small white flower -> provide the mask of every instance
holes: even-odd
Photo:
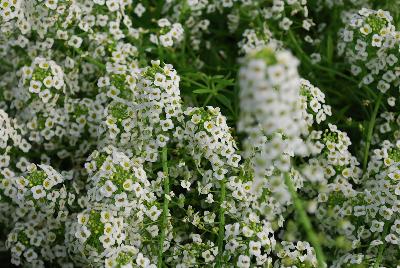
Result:
[[[210,250],[205,250],[207,251],[202,252],[202,257],[203,257],[205,262],[207,263],[212,262],[215,258],[213,254],[212,254]]]
[[[106,223],[112,221],[113,219],[113,215],[108,211],[102,211],[100,215],[101,216],[100,219],[102,223]]]
[[[237,262],[237,266],[240,268],[249,268],[250,266],[250,258],[249,256],[241,255],[240,255]]]
[[[376,47],[380,47],[382,46],[382,42],[383,38],[379,35],[378,34],[374,34],[372,37],[372,46]]]
[[[39,93],[41,89],[42,83],[40,82],[41,81],[31,80],[29,90],[29,92],[34,93]]]
[[[150,260],[149,259],[144,257],[142,253],[139,253],[137,256],[136,261],[137,265],[139,265],[141,267],[146,267],[150,264]]]
[[[30,249],[26,250],[24,254],[23,254],[26,259],[27,263],[32,262],[32,261],[37,259],[38,255],[32,248],[28,248]]]
[[[164,119],[166,120],[161,120],[160,123],[163,131],[167,131],[171,129],[173,129],[174,125],[171,119]]]
[[[252,255],[256,256],[260,256],[261,254],[261,243],[258,241],[250,241],[249,244],[249,253]]]
[[[90,231],[87,227],[83,225],[84,226],[82,226],[76,231],[75,236],[77,238],[83,243],[84,242],[90,237],[91,233]]]
[[[123,192],[122,193],[115,195],[115,204],[117,208],[124,207],[128,205],[127,193]]]
[[[169,47],[173,46],[173,42],[172,37],[169,33],[162,35],[159,37],[161,45],[165,47]]]
[[[384,223],[385,222],[378,221],[376,220],[372,220],[371,226],[370,228],[371,232],[376,233],[376,232],[381,233],[383,231]]]
[[[123,189],[126,191],[132,191],[134,186],[133,181],[130,179],[128,179],[124,181],[123,185]]]
[[[46,193],[43,186],[42,185],[38,185],[36,186],[35,186],[31,188],[31,192],[33,193],[33,197],[34,199],[38,199],[42,198],[46,196]]]
[[[156,221],[159,217],[161,213],[161,211],[157,209],[157,207],[153,205],[150,209],[150,210],[147,211],[146,214],[152,221]]]
[[[99,240],[102,244],[105,249],[107,249],[111,247],[113,244],[114,246],[115,240],[112,236],[104,234],[105,235],[100,236],[99,239]]]
[[[88,215],[84,213],[80,213],[77,215],[78,223],[82,225],[86,225],[89,219],[89,215]]]
[[[43,81],[44,86],[48,88],[51,88],[53,85],[53,80],[51,76],[47,76],[49,77],[46,77]]]
[[[134,11],[135,14],[139,17],[141,17],[146,10],[144,6],[140,3],[138,3],[135,8]]]
[[[188,190],[190,189],[191,182],[190,182],[186,180],[182,180],[181,183],[181,187]]]
[[[51,93],[50,93],[49,89],[46,89],[42,91],[39,94],[39,96],[44,103],[48,103],[48,101],[49,101],[51,97]]]
[[[110,197],[117,189],[117,187],[109,180],[107,180],[104,185],[100,188],[100,193],[104,196],[106,197]]]
[[[368,24],[366,24],[360,28],[360,32],[365,35],[369,35],[372,31],[372,29],[370,25]]]

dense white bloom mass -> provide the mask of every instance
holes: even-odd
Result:
[[[307,148],[301,137],[308,133],[307,124],[301,107],[300,84],[300,77],[297,71],[298,61],[289,51],[272,52],[269,48],[251,53],[246,57],[245,62],[239,72],[239,80],[241,91],[240,95],[241,101],[241,116],[238,125],[238,130],[246,132],[248,136],[244,146],[248,157],[254,156],[253,162],[256,181],[261,181],[266,175],[271,176],[275,169],[287,173],[290,169],[290,157],[297,155],[307,155]]]
[[[398,8],[400,1],[346,0],[181,0],[155,1],[107,0],[0,0],[0,266],[8,267],[7,260],[18,267],[105,267],[109,268],[216,267],[320,268],[327,267],[400,267],[400,111],[397,106],[400,82],[400,41]]]

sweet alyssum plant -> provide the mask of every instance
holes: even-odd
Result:
[[[370,0],[317,1],[297,0],[252,1],[230,0],[139,1],[125,0],[0,0],[0,240],[2,262],[24,267],[218,267],[399,267],[400,196],[400,117],[396,105],[400,83],[398,13],[394,5]]]

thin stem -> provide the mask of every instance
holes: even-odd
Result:
[[[103,70],[107,69],[106,68],[105,64],[104,64],[101,62],[88,55],[85,55],[80,49],[74,48],[74,51],[77,53],[88,62],[92,64],[97,66],[98,67]]]
[[[374,127],[375,127],[375,123],[377,115],[381,102],[382,98],[382,94],[381,93],[377,96],[379,97],[376,99],[375,105],[371,119],[369,123],[367,135],[366,139],[366,143],[365,147],[363,163],[363,174],[365,174],[367,166],[370,146],[371,141]]]
[[[164,242],[166,234],[167,222],[168,211],[169,201],[169,197],[167,197],[170,191],[169,177],[168,172],[168,158],[167,154],[168,150],[166,145],[162,150],[162,157],[161,155],[164,176],[163,180],[164,180],[163,190],[164,194],[163,207],[161,223],[161,233],[159,239],[159,245],[158,260],[157,267],[160,268],[163,266],[163,256]]]
[[[385,243],[381,243],[383,244],[379,245],[378,252],[378,254],[375,262],[373,268],[377,268],[380,267],[380,263],[382,262],[384,249],[385,249]],[[389,230],[389,226],[392,225],[388,222],[386,222],[382,235],[383,237],[386,236]]]
[[[221,189],[220,190],[220,202],[219,217],[219,221],[218,242],[218,253],[217,257],[216,266],[218,268],[222,267],[223,248],[224,240],[225,232],[224,234],[225,224],[225,210],[224,205],[226,194],[226,187],[225,180],[221,180],[220,185]]]
[[[289,190],[291,196],[293,200],[294,206],[299,218],[299,220],[305,231],[307,235],[309,241],[313,247],[315,251],[318,264],[319,268],[325,267],[325,259],[323,251],[318,238],[316,234],[313,229],[311,222],[304,208],[302,200],[298,196],[288,171],[284,176],[286,184]]]
[[[378,256],[376,258],[376,262],[375,260],[374,267],[372,268],[379,268],[380,263],[381,264],[383,256],[383,252],[385,251],[385,243],[383,243],[379,245],[378,252]],[[391,225],[387,222],[385,225],[382,235],[382,237],[387,235],[387,233],[389,230],[389,225]]]
[[[83,56],[83,58],[85,58],[87,62],[91,63],[91,64],[95,65],[101,69],[104,70],[106,69],[105,65],[99,61],[98,61],[95,59],[89,56]]]

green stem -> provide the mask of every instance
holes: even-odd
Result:
[[[374,127],[375,127],[375,123],[377,115],[381,102],[382,98],[382,94],[381,93],[377,96],[379,97],[376,99],[375,105],[371,119],[369,123],[367,135],[366,139],[366,143],[364,152],[363,165],[363,174],[365,174],[367,168],[368,158],[370,146],[371,141]]]
[[[164,181],[163,190],[164,194],[163,207],[161,223],[161,233],[159,239],[159,245],[158,260],[157,267],[160,268],[163,266],[163,254],[164,242],[166,234],[167,224],[167,219],[169,208],[168,210],[169,202],[169,197],[167,197],[170,191],[169,177],[168,172],[168,158],[167,154],[168,150],[166,145],[162,150],[162,162],[164,177]]]
[[[378,253],[378,254],[375,262],[373,268],[376,268],[380,267],[381,261],[382,263],[384,248],[385,250],[385,243],[383,242],[380,246],[379,244]],[[392,225],[388,222],[386,222],[382,235],[383,239],[386,236],[389,230],[389,226]]]
[[[106,69],[105,65],[99,61],[98,61],[95,59],[89,56],[85,56],[82,58],[85,58],[87,62],[91,63],[91,64],[95,65],[101,69],[104,70]]]
[[[225,180],[221,180],[220,185],[221,186],[220,193],[220,202],[219,217],[219,221],[218,242],[218,253],[216,263],[216,267],[218,268],[222,267],[223,247],[224,243],[224,239],[225,233],[224,234],[225,224],[225,210],[224,205],[226,194],[226,187]]]
[[[315,251],[318,264],[318,267],[321,268],[325,267],[325,259],[323,251],[318,238],[316,234],[313,229],[311,222],[304,208],[302,201],[298,196],[288,171],[284,176],[285,178],[285,182],[289,190],[291,196],[293,200],[294,206],[299,218],[299,220],[305,231],[307,235],[308,239],[310,243],[313,247]]]
[[[78,54],[88,62],[92,64],[97,66],[98,67],[103,70],[107,69],[106,68],[105,64],[104,64],[101,62],[88,55],[84,55],[82,50],[75,48],[74,47],[74,51]]]

